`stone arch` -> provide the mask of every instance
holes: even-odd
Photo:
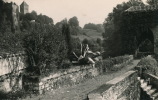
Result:
[[[137,39],[137,48],[139,51],[140,52],[149,52],[147,53],[151,52],[149,53],[154,53],[154,35],[151,29],[147,27],[145,27],[141,29],[140,28],[139,32],[136,37]]]

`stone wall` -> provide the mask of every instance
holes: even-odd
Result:
[[[158,89],[158,77],[154,75],[146,73],[143,73],[142,76],[143,79],[148,80],[149,84],[150,82],[150,85],[154,86],[152,87]]]
[[[0,56],[0,70],[1,68],[0,73],[0,91],[6,92],[15,91],[19,89],[22,89],[22,73],[23,73],[25,68],[28,66],[27,61],[27,56],[26,56],[23,54],[14,54],[12,55],[6,55]]]
[[[66,71],[59,71],[48,76],[49,77],[40,78],[35,76],[31,77],[24,76],[24,81],[25,79],[24,85],[24,89],[30,93],[35,92],[35,93],[39,93],[41,94],[47,91],[54,91],[52,90],[57,89],[61,87],[67,87],[72,85],[77,84],[85,80],[96,76],[99,75],[99,72],[97,68],[93,68],[92,65],[88,65],[84,66],[77,66],[73,68],[65,70]]]
[[[23,86],[25,90],[29,93],[39,93],[41,94],[47,91],[52,91],[61,87],[66,87],[74,85],[79,83],[87,79],[89,79],[105,72],[103,68],[102,69],[103,65],[101,64],[99,68],[98,66],[92,67],[92,65],[85,65],[77,66],[73,66],[69,69],[64,70],[60,70],[57,72],[55,72],[50,75],[46,77],[40,78],[42,77],[36,76],[24,76],[23,78],[24,82]],[[133,56],[129,55],[130,56],[125,55],[127,56],[122,56],[123,61],[119,62],[119,64],[115,65],[117,61],[113,62],[113,64],[109,64],[109,67],[113,67],[114,66],[121,69],[123,67],[118,67],[131,62],[132,59],[133,61]],[[110,59],[109,59],[110,61],[112,60]],[[106,66],[105,66],[103,67],[108,67]]]
[[[108,82],[104,85],[103,85],[97,89],[88,94],[88,96],[89,100],[140,100],[140,84],[138,80],[137,79],[138,75],[137,72],[133,71],[130,71],[126,73],[125,74],[114,79]]]

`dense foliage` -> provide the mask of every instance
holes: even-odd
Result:
[[[30,64],[28,68],[32,75],[33,74],[38,74],[40,75],[45,73],[52,72],[51,71],[61,67],[66,63],[70,63],[68,54],[69,55],[72,50],[71,41],[70,31],[69,27],[70,27],[67,21],[63,21],[61,24],[61,28],[57,28],[59,27],[53,25],[53,20],[47,16],[42,14],[38,15],[35,11],[33,11],[24,15],[20,14],[20,18],[19,22],[20,22],[19,26],[21,30],[17,30],[14,32],[12,32],[11,27],[12,23],[11,20],[7,19],[7,17],[5,17],[6,12],[4,9],[0,9],[0,13],[2,14],[0,21],[0,38],[1,36],[0,43],[1,53],[15,53],[27,51],[26,52],[28,56]],[[0,2],[0,5],[4,5],[4,2]]]
[[[90,29],[95,30],[102,33],[103,31],[104,33],[103,26],[101,24],[97,24],[89,23],[84,25],[84,29]]]
[[[109,56],[117,56],[122,54],[121,48],[122,46],[120,45],[122,45],[121,41],[122,33],[121,35],[123,24],[123,17],[122,13],[130,7],[133,6],[139,5],[143,5],[142,1],[140,1],[130,0],[130,1],[125,3],[124,1],[122,4],[118,4],[115,8],[114,6],[113,12],[109,13],[108,17],[105,19],[104,26],[105,31],[103,35],[104,39],[104,43],[103,44],[105,52],[103,56],[105,58]],[[124,28],[126,28],[125,26]]]
[[[147,0],[147,2],[149,5],[153,5],[158,3],[158,0]]]
[[[22,21],[21,26],[21,30],[29,30],[31,27],[31,22],[35,22],[41,24],[48,24],[52,25],[53,23],[53,19],[45,15],[39,14],[41,15],[36,15],[38,14],[34,11],[30,12],[32,13],[26,13],[25,15],[21,14],[20,15],[20,21]]]
[[[91,39],[89,40],[85,38],[82,42],[84,44],[88,44],[88,45],[91,51],[92,50],[93,52],[100,51],[101,51],[102,44],[102,40],[99,38],[96,39],[98,40]]]
[[[115,71],[120,70],[123,66],[124,68],[124,63],[126,66],[126,61],[127,63],[130,62],[133,58],[134,57],[127,55],[123,56],[120,56],[112,58],[108,58],[101,61],[97,62],[95,66],[97,66],[95,67],[103,70],[103,72],[111,71]]]
[[[68,22],[70,26],[70,34],[73,35],[77,35],[82,34],[82,29],[79,25],[79,22],[77,17],[75,16],[71,18],[70,18]]]
[[[68,22],[70,26],[79,26],[79,22],[77,17],[75,16],[71,18],[70,18]]]
[[[146,58],[142,58],[140,62],[138,63],[138,67],[139,66],[143,69],[145,73],[148,73],[158,76],[158,66],[157,68],[158,64],[157,62],[154,58],[150,57],[144,57]]]

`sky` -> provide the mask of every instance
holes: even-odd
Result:
[[[37,12],[38,14],[42,13],[40,14],[46,15],[52,18],[54,22],[54,23],[59,22],[64,19],[66,18],[68,19],[74,16],[75,16],[78,18],[79,24],[82,28],[85,24],[89,23],[102,24],[107,16],[108,14],[108,13],[112,12],[113,8],[114,7],[118,4],[121,4],[122,2],[126,2],[129,0],[24,0],[29,6],[29,12],[31,12],[33,10]],[[19,5],[24,1],[22,0],[8,0],[8,2],[12,1]]]

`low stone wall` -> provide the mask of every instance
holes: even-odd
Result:
[[[138,80],[137,79],[138,75],[137,72],[133,71],[130,71],[126,73],[125,74],[114,79],[108,82],[104,85],[103,85],[97,89],[88,94],[88,96],[89,100],[140,100],[140,84]]]
[[[20,70],[24,69],[29,65],[25,62],[27,61],[27,56],[24,54],[14,54],[10,55],[6,55],[0,56],[0,70],[1,68],[0,72],[0,76],[8,74],[19,71]]]
[[[154,75],[147,73],[143,73],[142,76],[142,78],[148,81],[154,88],[158,89],[158,77]]]
[[[27,61],[27,56],[23,54],[14,54],[12,55],[6,55],[0,56],[0,92],[7,92],[14,91],[22,89],[22,74],[27,66],[28,66]]]
[[[69,69],[63,70],[63,71],[61,70],[55,73],[53,73],[47,77],[41,78],[37,76],[24,76],[23,79],[24,80],[23,85],[24,89],[29,93],[39,93],[41,94],[47,91],[52,91],[61,87],[66,87],[71,86],[75,84],[77,84],[85,80],[99,75],[100,74],[102,74],[104,72],[102,67],[92,67],[92,65],[86,65],[82,66],[73,66]],[[133,56],[129,55],[128,57],[127,54],[124,58],[125,60],[119,63],[121,64],[118,65],[114,67],[117,67],[123,64],[128,63],[132,60],[133,60]],[[111,64],[111,67],[115,65],[115,63],[114,62],[112,66]],[[101,66],[103,66],[102,63]],[[123,60],[123,55],[122,58]],[[116,62],[118,61],[113,61]],[[109,66],[110,68],[110,65]]]
[[[68,69],[64,71],[59,71],[47,77],[41,78],[35,76],[31,77],[24,77],[24,89],[30,93],[35,92],[35,93],[39,93],[41,94],[47,91],[54,91],[52,90],[57,89],[61,87],[67,87],[72,85],[77,84],[85,80],[96,76],[99,75],[99,72],[97,68],[93,68],[92,65],[88,65],[84,66],[79,66],[69,69]]]

